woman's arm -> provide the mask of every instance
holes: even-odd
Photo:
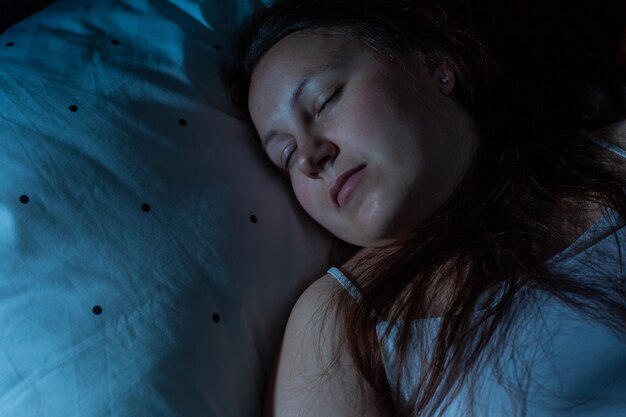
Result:
[[[332,306],[325,318],[326,307],[333,292],[337,290],[338,284],[327,274],[314,283],[302,294],[291,313],[268,392],[266,408],[266,417],[318,417],[322,416],[345,417],[383,417],[379,403],[369,386],[362,392],[359,384],[360,378],[347,352],[341,348],[342,325],[337,318],[336,308]]]

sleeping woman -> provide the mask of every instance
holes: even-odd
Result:
[[[617,113],[603,129],[586,130],[573,105],[563,107],[565,115],[551,109],[559,100],[541,102],[517,83],[514,72],[500,66],[478,35],[428,2],[393,0],[280,0],[250,17],[236,41],[235,61],[225,73],[234,103],[246,112],[269,159],[288,180],[300,204],[311,217],[341,240],[357,248],[348,262],[333,267],[301,295],[290,316],[268,391],[266,414],[272,416],[558,416],[626,416],[626,286],[624,253],[626,124]]]

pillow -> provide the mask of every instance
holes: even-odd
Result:
[[[219,77],[219,66],[228,56],[230,37],[243,17],[261,3],[257,1],[129,0],[60,0],[0,34],[0,320],[2,327],[0,358],[0,408],[2,415],[25,417],[90,416],[260,416],[263,393],[288,315],[300,292],[327,269],[333,239],[301,210],[285,182],[272,171],[252,130],[230,104]]]

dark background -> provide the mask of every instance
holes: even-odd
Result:
[[[581,58],[599,59],[609,61],[619,61],[622,66],[626,68],[626,0],[587,0],[583,1],[527,0],[440,0],[446,8],[458,10],[460,14],[470,17],[477,27],[489,38],[512,49],[534,45],[537,53],[558,49],[570,48],[572,53],[583,54]],[[32,14],[55,2],[55,0],[0,0],[0,33]]]
[[[4,32],[9,27],[17,23],[32,14],[55,2],[55,0],[0,0],[0,33]]]
[[[623,118],[626,111],[626,0],[436,0],[451,15],[457,14],[464,19],[469,18],[470,22],[481,32],[500,63],[511,70],[523,89],[533,89],[537,91],[536,102],[546,102],[546,110],[551,108],[549,93],[558,98],[559,103],[579,102],[590,121],[597,120],[586,127],[592,129],[614,120]],[[55,0],[0,0],[0,33],[32,14],[55,2]],[[597,118],[594,113],[599,113],[599,108],[611,108],[609,116]]]

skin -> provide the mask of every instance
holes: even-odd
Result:
[[[471,160],[476,140],[472,121],[453,97],[455,76],[445,62],[429,73],[423,64],[424,58],[419,52],[402,56],[401,62],[380,56],[353,37],[330,34],[297,32],[280,40],[261,60],[252,74],[249,96],[249,111],[256,129],[262,139],[274,130],[276,136],[264,146],[269,158],[280,168],[291,154],[286,169],[297,199],[308,214],[333,234],[343,240],[362,247],[378,247],[393,241],[418,227],[442,205],[452,192]],[[337,178],[346,171],[364,165],[363,176],[343,206],[338,206],[328,193]],[[308,72],[316,72],[293,107],[290,101],[293,92]],[[446,75],[450,82],[443,84],[439,81]]]

